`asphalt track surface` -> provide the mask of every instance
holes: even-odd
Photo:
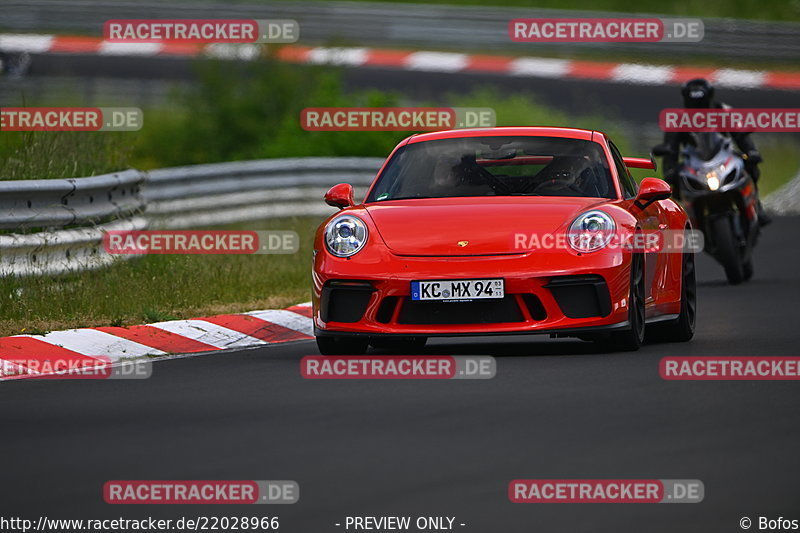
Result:
[[[543,336],[438,340],[426,349],[431,354],[491,354],[498,360],[495,379],[479,381],[315,381],[300,378],[300,357],[317,353],[312,341],[221,354],[156,362],[149,381],[21,381],[1,383],[0,516],[67,518],[228,515],[279,515],[282,531],[305,533],[345,531],[336,525],[349,515],[454,516],[464,532],[734,532],[741,516],[800,518],[798,479],[800,475],[800,384],[793,382],[665,382],[658,377],[658,361],[665,355],[798,355],[797,297],[800,293],[799,217],[779,219],[767,229],[757,250],[755,280],[738,288],[725,285],[722,270],[705,257],[699,260],[699,322],[696,338],[688,344],[652,344],[635,353],[592,353],[591,344],[569,339],[550,340]],[[290,479],[300,482],[300,501],[293,505],[255,506],[112,506],[102,502],[103,482],[116,479]],[[517,478],[617,478],[702,479],[706,498],[700,504],[511,504],[507,497],[508,482]]]

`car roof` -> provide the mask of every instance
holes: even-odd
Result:
[[[563,127],[494,127],[490,128],[458,129],[418,134],[406,139],[409,144],[434,140],[457,138],[487,136],[529,136],[558,137],[585,140],[592,140],[595,134],[603,136],[602,133],[591,130]]]

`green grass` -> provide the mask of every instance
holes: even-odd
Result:
[[[0,180],[52,179],[82,177],[102,174],[128,168],[130,161],[131,148],[125,138],[126,132],[5,132],[0,135]]]
[[[760,165],[761,171],[761,177],[759,181],[759,193],[763,197],[776,190],[800,173],[800,144],[795,137],[782,136],[778,134],[765,138],[757,137],[756,141],[765,161]]]

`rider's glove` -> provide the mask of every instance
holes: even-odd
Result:
[[[743,157],[747,163],[752,164],[757,164],[762,162],[763,160],[759,151],[754,149],[748,151]]]

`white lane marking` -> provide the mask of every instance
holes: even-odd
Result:
[[[662,66],[622,63],[613,69],[611,79],[615,81],[637,84],[645,84],[656,85],[669,83],[673,79],[674,71],[674,66]]]
[[[312,320],[309,318],[293,312],[284,310],[263,310],[245,313],[251,316],[276,324],[289,329],[303,333],[310,336],[314,336]]]
[[[307,62],[315,64],[329,64],[338,65],[359,66],[365,64],[367,60],[368,49],[364,48],[340,48],[316,47],[309,51],[306,57]]]
[[[222,349],[255,345],[268,343],[240,332],[202,320],[194,319],[171,321],[149,324],[148,325]]]
[[[748,88],[755,88],[764,85],[766,74],[765,72],[748,70],[724,69],[720,69],[712,74],[711,78],[715,84],[725,87]]]
[[[469,56],[465,54],[438,52],[417,52],[409,54],[405,62],[406,67],[412,70],[454,72],[463,70],[468,66],[469,60]]]
[[[0,50],[8,52],[19,52],[40,53],[49,52],[55,37],[51,35],[35,35],[13,34],[0,35]]]
[[[510,74],[518,76],[528,76],[552,78],[558,78],[566,76],[570,69],[572,62],[568,60],[541,58],[520,58],[511,62],[508,68]]]
[[[146,56],[155,55],[161,52],[162,48],[162,43],[119,43],[105,41],[101,43],[98,54],[103,55],[121,55]]]
[[[132,357],[138,357],[148,355],[163,355],[165,352],[136,342],[93,329],[78,329],[62,331],[50,332],[43,336],[21,335],[41,340],[90,357],[107,357],[113,361],[121,358]]]

